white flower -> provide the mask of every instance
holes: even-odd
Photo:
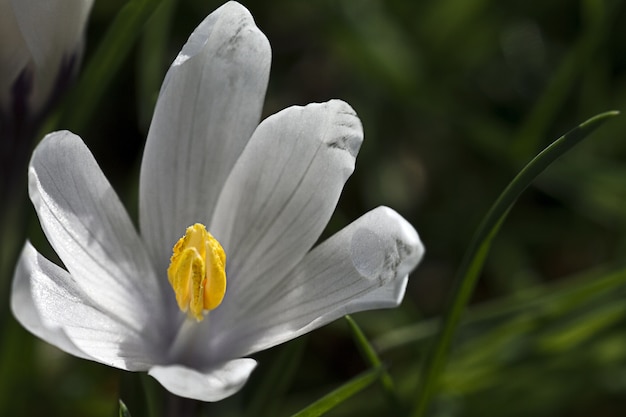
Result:
[[[93,0],[0,0],[0,113],[9,114],[22,111],[22,105],[28,113],[33,114],[40,110],[54,92],[55,87],[67,80],[75,69],[82,45],[83,34],[89,12],[92,6]]]
[[[52,264],[27,243],[16,268],[10,305],[16,317],[32,333],[73,355],[132,371],[147,371],[174,395],[215,402],[235,393],[243,386],[257,362],[245,356],[297,337],[346,314],[363,310],[397,306],[402,300],[409,275],[421,258],[424,249],[415,230],[398,214],[385,206],[374,209],[311,250],[335,209],[343,185],[352,172],[362,137],[362,125],[350,106],[339,100],[286,109],[259,123],[270,66],[270,46],[245,7],[231,1],[207,17],[194,32],[166,75],[152,122],[141,167],[140,190],[140,233],[136,232],[125,209],[81,139],[69,132],[50,133],[35,150],[29,169],[29,192],[46,236],[67,269]],[[221,243],[227,255],[225,295],[219,271],[224,255],[201,224]],[[206,296],[198,315],[188,298],[198,300]]]

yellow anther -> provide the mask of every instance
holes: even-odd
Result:
[[[221,245],[206,229],[204,225],[197,223],[186,229],[186,233],[174,246],[168,270],[168,279],[176,295],[176,299],[180,309],[199,321],[203,320],[203,313],[219,306],[224,296],[226,288],[226,255]]]

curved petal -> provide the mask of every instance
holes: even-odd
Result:
[[[263,282],[263,286],[272,286],[297,264],[317,240],[332,215],[344,185],[354,168],[355,158],[363,139],[361,123],[351,107],[343,101],[333,100],[326,103],[309,105],[305,107],[291,107],[268,118],[261,123],[235,166],[218,201],[210,231],[221,243],[227,254],[228,290],[221,309],[226,315],[231,310],[240,310],[242,301],[259,293],[257,282]]]
[[[250,13],[238,3],[229,2],[208,16],[192,34],[168,72],[160,93],[148,136],[141,169],[140,192],[140,220],[141,232],[149,246],[156,265],[163,270],[167,268],[173,245],[189,226],[197,222],[208,225],[219,193],[233,165],[259,122],[269,75],[271,53],[268,41],[255,25]]]
[[[49,241],[83,292],[106,311],[136,326],[150,325],[156,338],[156,324],[164,321],[163,300],[157,280],[142,242],[124,208],[91,154],[79,137],[67,131],[48,134],[34,152],[29,169],[29,193],[43,229]]]
[[[37,336],[71,354],[82,358],[94,360],[115,367],[128,370],[146,370],[158,357],[154,352],[154,345],[144,338],[141,329],[134,328],[104,312],[81,291],[73,277],[64,270],[41,256],[28,242],[22,252],[15,272],[11,297],[11,308],[15,316],[22,325]]]
[[[377,309],[390,308],[399,306],[403,299],[406,291],[406,287],[408,283],[408,274],[391,281],[381,287],[374,290],[364,296],[351,301],[347,304],[346,309],[349,311],[354,312]],[[327,321],[328,322],[334,320],[334,318]]]
[[[256,361],[248,358],[231,360],[205,372],[197,371],[180,365],[164,366],[153,366],[148,373],[153,377],[170,392],[179,396],[209,402],[219,401],[236,393],[244,386],[256,365]]]
[[[0,110],[7,110],[10,102],[11,89],[15,81],[21,72],[27,65],[30,59],[30,54],[18,26],[10,0],[0,0]]]
[[[16,319],[30,332],[49,343],[72,355],[85,359],[93,359],[75,345],[61,328],[57,327],[46,326],[42,320],[33,299],[33,292],[31,286],[31,281],[41,274],[45,276],[60,276],[68,273],[39,255],[28,241],[21,253],[14,275],[11,293],[11,309]]]
[[[367,309],[384,308],[397,305],[401,301],[408,274],[416,267],[424,252],[423,246],[415,229],[396,212],[386,207],[380,207],[369,212],[312,250],[285,279],[268,288],[261,281],[255,285],[257,293],[241,301],[244,307],[241,312],[231,311],[226,321],[219,326],[228,329],[226,335],[215,335],[221,346],[213,346],[213,351],[218,352],[228,345],[229,354],[239,356],[265,349],[294,338],[321,326],[344,315]]]
[[[57,78],[58,72],[64,59],[68,59],[81,45],[87,19],[94,0],[12,0],[13,7],[19,28],[31,54],[36,70],[37,81],[33,93],[33,103],[43,103],[50,93]]]

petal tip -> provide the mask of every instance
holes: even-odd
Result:
[[[411,224],[391,208],[382,206],[366,215],[370,217],[368,227],[359,229],[353,236],[351,247],[352,262],[357,270],[365,277],[378,279],[381,286],[393,279],[406,276],[413,271],[420,261],[424,253],[424,247],[416,231]]]
[[[268,64],[271,53],[269,42],[263,33],[258,29],[250,12],[238,2],[230,1],[217,9],[205,18],[192,33],[173,63],[172,67],[181,66],[191,58],[204,52],[210,51],[210,55],[214,58],[227,54],[229,59],[233,50],[238,49],[256,52],[260,56],[267,56]]]
[[[349,152],[352,157],[356,157],[363,141],[363,130],[361,121],[352,107],[347,103],[341,100],[333,99],[326,103],[330,111],[333,111],[336,115],[334,123],[337,128],[337,132],[327,144],[329,147],[343,150]]]
[[[425,249],[417,231],[407,220],[394,210],[388,207],[384,206],[380,208],[384,210],[386,215],[393,219],[396,225],[396,236],[395,240],[397,249],[402,259],[401,267],[398,271],[400,275],[407,275],[415,269],[423,257]]]
[[[176,395],[201,401],[212,402],[219,401],[235,394],[244,386],[257,364],[255,360],[248,358],[242,358],[229,361],[205,373],[179,365],[161,366],[154,366],[147,372],[169,391]]]

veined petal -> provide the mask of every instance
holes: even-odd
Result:
[[[328,102],[300,107],[291,107],[268,118],[260,124],[234,168],[224,187],[209,230],[220,241],[227,255],[228,292],[218,315],[247,309],[242,303],[265,292],[264,288],[270,288],[300,261],[320,236],[335,208],[344,184],[353,171],[356,157],[363,138],[361,123],[351,107],[343,101],[333,100]]]
[[[379,288],[361,297],[349,302],[346,309],[353,312],[377,309],[390,308],[399,306],[403,299],[406,291],[406,287],[408,283],[408,274],[391,281]]]
[[[119,199],[101,171],[92,155],[78,136],[66,131],[48,134],[34,152],[29,169],[29,193],[43,229],[49,241],[82,291],[105,311],[135,326],[143,326],[150,322],[152,327],[164,321],[163,295],[143,244]]]
[[[57,78],[59,69],[64,59],[68,59],[82,44],[82,38],[89,13],[94,0],[11,0],[19,28],[30,53],[35,67],[37,80],[32,99],[33,103],[43,103],[50,93]]]
[[[21,253],[14,275],[11,293],[11,309],[15,317],[27,330],[49,343],[72,355],[86,359],[94,360],[75,345],[61,328],[44,324],[33,299],[32,282],[38,280],[39,275],[43,275],[43,279],[60,276],[67,275],[67,271],[60,268],[38,254],[28,241]],[[68,280],[68,277],[54,279],[60,281]]]
[[[166,270],[172,247],[188,226],[197,223],[209,224],[218,195],[233,165],[259,122],[269,75],[271,53],[268,41],[256,26],[250,13],[238,3],[229,2],[208,16],[195,30],[170,68],[161,90],[148,136],[141,169],[140,192],[140,220],[141,231],[159,268]]]
[[[18,26],[12,6],[11,0],[0,0],[0,110],[6,110],[9,104],[11,88],[17,77],[30,60],[30,54]]]
[[[11,310],[20,323],[35,335],[69,353],[79,357],[94,360],[115,367],[128,370],[146,370],[160,357],[155,352],[154,345],[143,334],[141,329],[134,328],[102,311],[79,287],[73,277],[66,271],[41,256],[28,242],[22,252],[15,272],[11,297]]]
[[[372,308],[393,307],[401,301],[408,274],[416,267],[425,251],[415,229],[391,208],[380,207],[369,212],[312,250],[289,275],[269,288],[265,288],[262,281],[254,285],[260,296],[241,300],[242,312],[230,311],[230,315],[224,316],[219,328],[228,328],[228,334],[214,336],[221,344],[212,349],[217,352],[229,345],[229,354],[241,356],[277,345],[321,326],[344,315]]]
[[[238,392],[243,386],[256,366],[256,361],[248,358],[231,360],[205,372],[194,370],[180,365],[164,366],[153,366],[148,373],[160,382],[168,391],[179,396],[198,400],[212,402],[221,400]]]

